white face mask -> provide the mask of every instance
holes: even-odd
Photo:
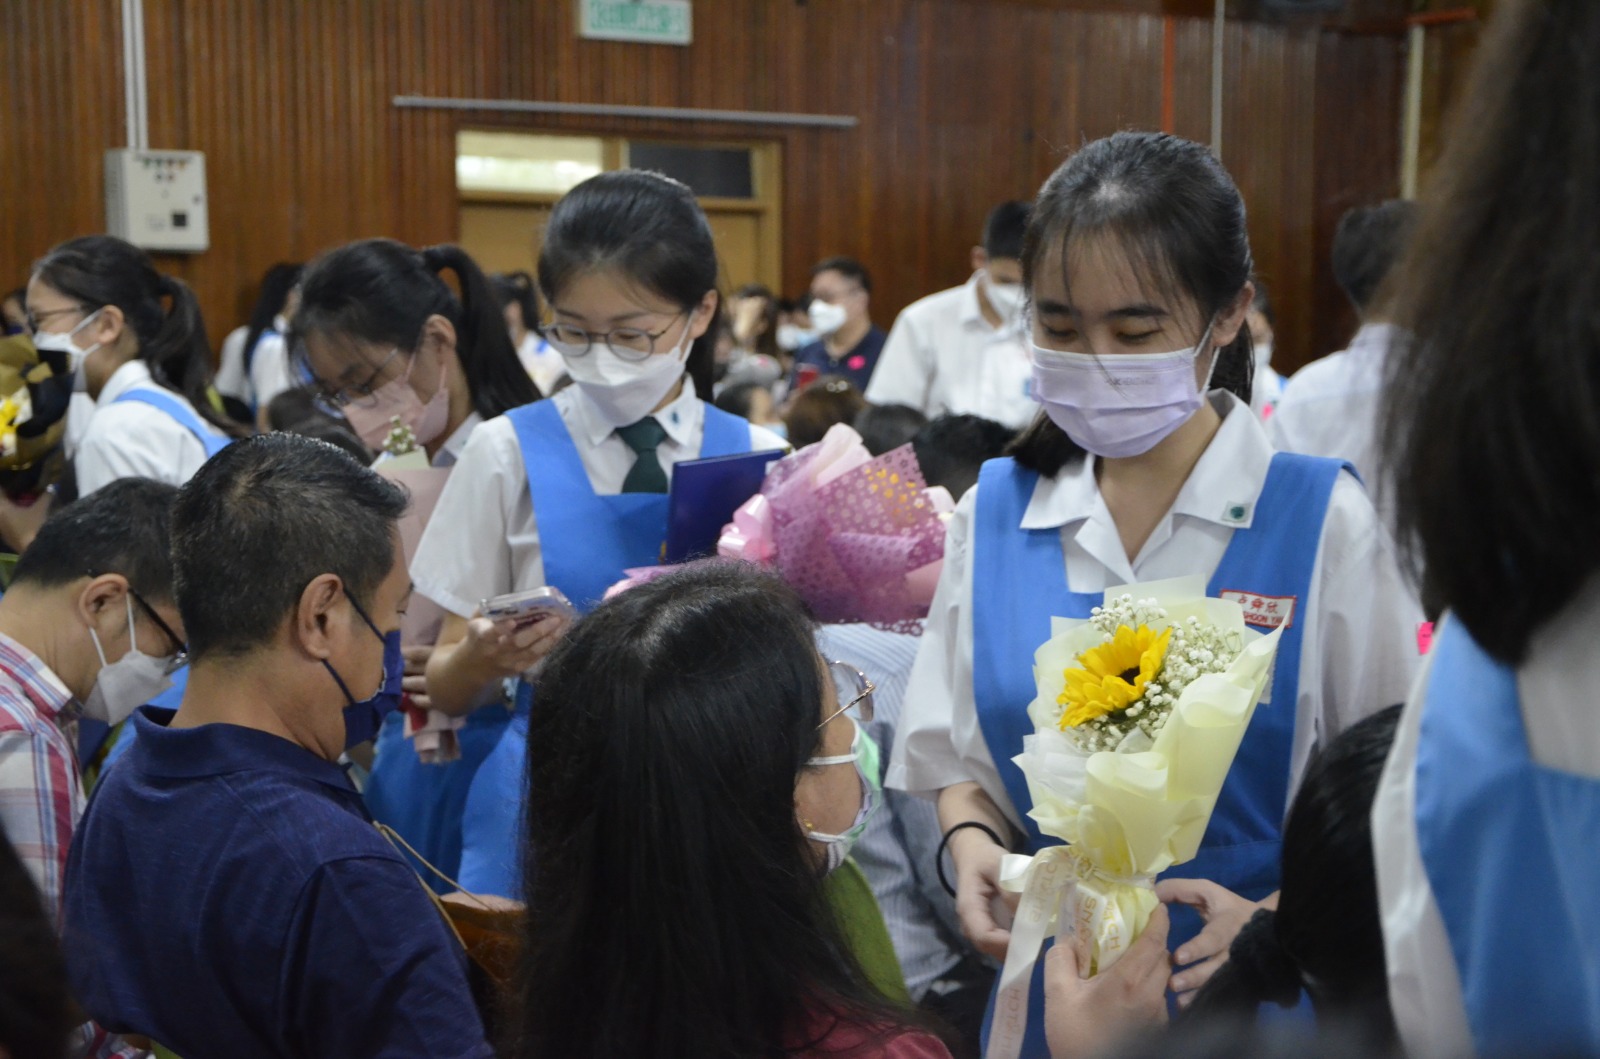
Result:
[[[1201,407],[1211,375],[1203,388],[1196,378],[1196,361],[1200,350],[1205,348],[1210,332],[1209,325],[1198,346],[1166,353],[1101,355],[1055,351],[1032,344],[1034,393],[1051,419],[1079,446],[1093,455],[1109,458],[1125,458],[1145,454],[1170,435]]]
[[[848,312],[844,307],[820,301],[812,301],[809,315],[815,331],[819,336],[829,336],[838,331],[847,322]]]
[[[138,652],[132,598],[129,594],[126,598],[130,651],[115,663],[107,664],[106,656],[95,629],[91,626],[89,631],[102,665],[91,692],[83,704],[85,716],[113,725],[123,721],[136,709],[172,686],[172,680],[168,673],[169,659]]]
[[[575,357],[573,347],[551,340],[550,345],[560,353],[574,382],[598,409],[607,423],[614,427],[628,426],[651,414],[684,373],[688,351],[692,343],[690,326],[686,323],[681,341],[672,352],[652,354],[639,362],[627,361],[616,355],[604,341],[592,341],[587,353]]]
[[[78,372],[87,356],[101,347],[99,342],[86,349],[79,349],[72,337],[97,318],[103,310],[98,309],[68,332],[36,332],[32,339],[35,349],[42,353],[47,352],[60,352],[66,354],[68,359],[68,370],[74,373]]]
[[[860,725],[850,718],[855,729],[851,752],[846,755],[812,758],[806,763],[810,766],[831,766],[854,763],[861,786],[862,802],[851,825],[844,833],[836,835],[807,830],[806,837],[827,847],[826,873],[831,873],[841,866],[865,830],[876,803],[876,792],[881,788],[877,779],[879,761],[877,744],[862,732]]]
[[[1020,283],[999,283],[986,273],[984,279],[985,294],[992,308],[1002,318],[1002,322],[1010,322],[1016,319],[1023,300],[1023,289]]]
[[[779,348],[787,352],[793,352],[815,340],[815,333],[794,324],[783,324],[777,329],[776,342]]]

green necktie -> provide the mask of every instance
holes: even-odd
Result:
[[[617,433],[637,455],[636,461],[626,476],[622,488],[622,493],[667,493],[668,481],[657,455],[657,448],[666,436],[666,431],[654,417],[648,417],[635,423],[617,429]]]

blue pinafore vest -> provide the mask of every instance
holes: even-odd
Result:
[[[1333,460],[1286,453],[1275,453],[1249,527],[1238,527],[1206,588],[1209,596],[1236,591],[1274,601],[1294,598],[1293,615],[1280,640],[1268,701],[1257,709],[1220,796],[1197,857],[1169,873],[1176,877],[1208,879],[1254,901],[1278,889],[1282,824],[1286,813],[1306,610],[1327,508],[1338,476],[1349,465]],[[1004,458],[983,465],[975,519],[972,573],[974,657],[973,690],[980,727],[1007,793],[1024,822],[1027,852],[1035,853],[1049,843],[1026,814],[1032,803],[1023,773],[1013,761],[1033,727],[1026,710],[1035,695],[1034,654],[1050,637],[1052,617],[1087,619],[1105,594],[1074,592],[1067,583],[1061,528],[1020,529],[1039,476]],[[1043,959],[1035,968],[1023,1056],[1048,1056],[1043,1027]],[[1203,923],[1192,909],[1173,905],[1169,946],[1174,950],[1198,933]]]
[[[628,568],[659,565],[666,534],[669,501],[667,494],[595,494],[577,448],[552,401],[542,401],[508,412],[523,454],[541,545],[546,583],[561,589],[582,614],[592,610]],[[521,899],[520,817],[531,685],[519,685],[516,715],[473,782],[463,817],[464,846],[458,881],[469,891]],[[749,422],[705,404],[701,459],[750,452]]]
[[[1415,822],[1421,858],[1457,966],[1469,1028],[1478,1054],[1585,1055],[1600,1053],[1600,861],[1594,850],[1600,832],[1600,780],[1543,767],[1531,758],[1514,668],[1489,657],[1458,619],[1446,620],[1434,643],[1417,744]]]

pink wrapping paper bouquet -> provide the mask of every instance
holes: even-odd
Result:
[[[782,459],[769,473],[759,493],[739,509],[719,540],[719,555],[773,566],[805,599],[819,622],[866,622],[900,628],[926,617],[942,567],[946,519],[955,505],[943,487],[927,487],[911,444],[873,458],[852,428],[836,424],[820,442]]]

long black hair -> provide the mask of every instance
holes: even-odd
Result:
[[[1229,959],[1200,991],[1184,1015],[1189,1019],[1253,1018],[1263,1002],[1292,1006],[1305,986],[1322,1021],[1361,1027],[1374,1041],[1393,1044],[1396,1034],[1388,989],[1371,828],[1372,806],[1402,710],[1394,705],[1351,726],[1312,760],[1289,813],[1282,844],[1282,882],[1277,912],[1258,912],[1232,943]]]
[[[210,349],[199,305],[191,289],[177,278],[159,272],[146,252],[119,238],[107,234],[75,238],[56,246],[34,265],[33,275],[60,293],[79,302],[89,313],[106,306],[117,306],[137,342],[139,358],[149,367],[153,381],[185,397],[199,415],[223,432],[237,436],[243,429],[218,411],[211,402]]]
[[[1592,191],[1600,181],[1599,68],[1589,59],[1600,46],[1600,4],[1523,0],[1495,13],[1408,251],[1399,268],[1394,320],[1414,337],[1388,355],[1382,447],[1392,474],[1398,537],[1429,603],[1452,609],[1486,652],[1507,663],[1520,664],[1547,620],[1561,613],[1600,566],[1593,542],[1600,537],[1600,335],[1594,312],[1600,301],[1600,202]]]
[[[247,373],[253,360],[255,349],[265,331],[273,328],[277,317],[283,310],[289,295],[300,278],[303,268],[301,264],[279,263],[270,267],[263,276],[259,294],[249,320],[247,334],[243,349],[243,357]]]
[[[1193,300],[1202,318],[1209,321],[1229,307],[1250,280],[1253,265],[1243,200],[1227,171],[1206,147],[1165,133],[1122,132],[1087,144],[1058,168],[1041,188],[1023,239],[1022,260],[1025,287],[1032,292],[1042,269],[1059,267],[1068,281],[1068,255],[1086,240],[1108,236],[1118,244],[1147,287],[1175,299]],[[1019,464],[1051,477],[1085,453],[1042,412],[1017,440],[1011,451]],[[1242,327],[1236,339],[1218,352],[1211,385],[1228,390],[1250,403],[1255,363],[1248,329]]]
[[[414,354],[426,320],[436,314],[450,321],[456,332],[456,351],[466,378],[473,408],[487,420],[540,398],[539,391],[519,361],[488,279],[465,251],[451,244],[418,250],[391,239],[370,239],[350,243],[327,252],[307,267],[301,282],[301,301],[291,328],[291,341],[299,348],[310,334],[337,336],[397,347]],[[459,298],[439,274],[446,269],[454,272],[461,290]]]
[[[806,1028],[837,1018],[892,1033],[903,1016],[871,988],[850,955],[824,894],[824,882],[795,816],[795,782],[819,747],[818,725],[825,680],[805,606],[786,583],[749,565],[700,563],[614,597],[581,621],[546,662],[528,732],[526,882],[528,916],[521,980],[521,1031],[513,1055],[601,1058],[614,1056],[735,1057],[778,1055],[807,1041]]]
[[[602,173],[575,186],[556,205],[549,220],[538,264],[539,286],[548,303],[576,276],[588,270],[615,269],[632,282],[674,304],[686,313],[698,307],[706,293],[718,288],[718,262],[710,226],[692,191],[686,185],[658,173],[636,169]],[[703,335],[695,340],[687,359],[687,370],[701,399],[710,399],[713,393],[716,341],[723,309],[719,298],[717,311]]]

